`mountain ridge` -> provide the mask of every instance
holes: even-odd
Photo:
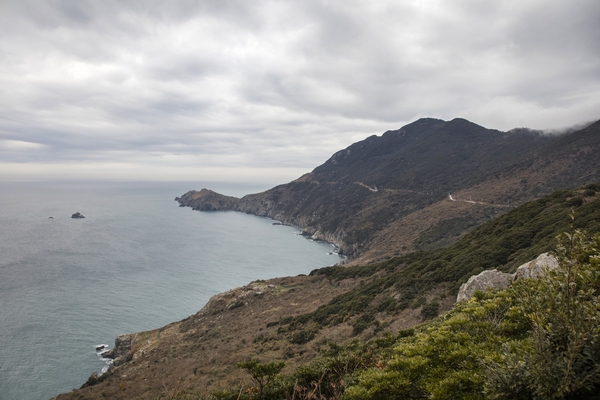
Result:
[[[238,387],[245,373],[235,366],[241,361],[258,356],[261,361],[286,360],[286,374],[318,358],[328,342],[343,343],[354,338],[378,338],[384,331],[400,337],[417,324],[451,308],[460,285],[472,275],[494,267],[505,273],[553,248],[556,234],[569,229],[569,211],[576,213],[574,227],[600,232],[600,184],[591,184],[589,180],[600,181],[597,161],[600,121],[570,135],[546,138],[538,133],[493,131],[460,119],[449,122],[430,119],[354,144],[311,172],[290,183],[238,199],[206,189],[188,192],[176,200],[197,210],[236,210],[265,216],[304,227],[306,234],[333,242],[340,240],[343,253],[356,257],[347,265],[321,268],[308,275],[258,281],[216,296],[197,314],[155,330],[132,334],[126,362],[100,377],[94,376],[80,389],[57,397],[61,399],[76,398],[207,398],[218,389],[234,394],[227,398],[238,398]],[[588,186],[556,191],[544,198],[540,195],[555,186],[575,186],[582,181]],[[464,175],[444,168],[452,162],[465,166]],[[401,151],[388,146],[413,134]],[[461,150],[459,135],[473,139]],[[406,167],[406,177],[393,172]],[[420,173],[435,180],[414,177]],[[359,167],[369,171],[354,174]],[[537,199],[521,205],[528,197]],[[497,154],[500,147],[509,154]]]
[[[536,131],[522,129],[505,132],[486,128],[461,118],[446,121],[426,117],[396,130],[387,131],[380,136],[371,136],[335,153],[326,161],[312,171],[289,183],[277,186],[264,192],[245,196],[240,199],[230,198],[211,191],[190,191],[177,199],[181,205],[200,210],[234,210],[275,219],[284,223],[301,227],[306,236],[334,243],[349,261],[370,262],[412,251],[422,230],[418,227],[409,232],[399,226],[416,218],[415,212],[428,223],[426,228],[455,218],[472,219],[475,223],[458,226],[448,236],[458,238],[475,225],[506,212],[506,205],[514,206],[560,189],[600,180],[600,170],[593,155],[600,152],[599,134],[600,121],[580,130],[562,135],[546,135]],[[449,204],[449,193],[464,201],[477,195],[479,204],[468,209]],[[392,229],[396,245],[380,246],[377,238]],[[448,238],[442,238],[440,245],[448,243]]]

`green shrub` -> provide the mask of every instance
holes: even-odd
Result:
[[[439,303],[437,302],[431,302],[424,305],[421,311],[421,315],[424,320],[428,320],[437,317],[439,313]]]
[[[584,191],[583,195],[584,197],[588,197],[595,196],[596,192],[597,191],[590,189],[588,189]]]
[[[485,379],[485,370],[481,361],[490,358],[498,358],[502,350],[502,346],[522,334],[528,328],[524,320],[518,316],[509,314],[510,300],[506,292],[478,293],[470,302],[457,304],[450,313],[418,328],[414,334],[398,340],[393,357],[383,368],[368,369],[358,375],[356,384],[348,388],[345,396],[349,399],[402,399],[425,398],[439,399],[452,398],[484,399],[483,390]]]
[[[315,329],[304,328],[304,329],[299,330],[292,333],[289,338],[289,341],[294,344],[303,344],[307,343],[313,339],[314,339],[316,333]]]
[[[375,322],[375,318],[374,315],[370,314],[363,314],[352,324],[353,330],[353,334],[355,335],[359,334],[369,327]]]
[[[496,364],[488,386],[489,393],[495,398],[513,398],[517,395],[537,399],[596,399],[600,397],[600,234],[588,242],[582,232],[576,231],[571,234],[565,234],[555,252],[559,262],[559,268],[549,272],[542,279],[517,281],[513,288],[517,311],[526,317],[532,329],[531,340],[504,354],[505,363]]]
[[[266,391],[274,381],[276,377],[286,364],[282,361],[275,361],[266,363],[262,363],[256,359],[250,359],[246,361],[238,363],[237,366],[245,370],[249,374],[257,389],[255,398],[263,400]]]

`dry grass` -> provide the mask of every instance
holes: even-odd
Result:
[[[236,387],[247,379],[246,373],[235,366],[239,362],[254,356],[264,362],[275,360],[286,360],[286,367],[282,372],[287,373],[318,356],[320,347],[328,341],[344,341],[352,335],[352,328],[346,325],[325,329],[318,333],[315,339],[304,345],[290,344],[287,332],[278,332],[279,326],[275,323],[283,317],[311,312],[337,295],[353,288],[359,282],[353,280],[333,285],[328,280],[321,277],[299,276],[254,282],[247,286],[215,296],[203,310],[188,318],[156,330],[138,333],[134,335],[132,361],[116,368],[99,384],[58,396],[57,399],[97,399],[110,398],[145,399],[170,398],[173,393],[194,393],[195,398],[214,390]]]

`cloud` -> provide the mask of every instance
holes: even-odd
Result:
[[[197,1],[54,1],[6,0],[0,6],[0,164],[10,165],[15,174],[35,174],[48,166],[93,165],[89,170],[111,172],[123,166],[123,175],[138,179],[144,171],[162,169],[161,177],[173,179],[179,174],[218,177],[233,169],[261,171],[260,175],[282,178],[280,171],[289,171],[288,181],[320,164],[336,151],[367,136],[394,129],[425,115],[446,119],[463,117],[490,128],[505,130],[523,126],[538,129],[560,128],[600,118],[600,3],[594,0],[558,1],[554,2],[503,0],[489,3],[475,0],[387,1],[333,3],[313,0],[300,2],[211,0]]]

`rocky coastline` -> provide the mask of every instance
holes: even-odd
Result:
[[[189,207],[196,211],[235,211],[275,220],[274,225],[290,226],[298,228],[302,235],[312,240],[325,242],[334,246],[334,253],[338,254],[345,258],[337,264],[344,264],[348,258],[347,250],[350,246],[342,240],[343,234],[336,234],[306,226],[303,219],[289,217],[287,214],[277,208],[273,202],[259,200],[263,193],[247,195],[241,198],[230,196],[226,196],[208,189],[204,188],[199,191],[193,190],[188,191],[180,197],[173,199],[178,202],[180,207]]]
[[[532,132],[502,132],[482,127],[460,118],[449,121],[425,118],[396,130],[369,137],[333,154],[330,159],[310,172],[288,183],[276,186],[264,192],[246,195],[240,198],[223,195],[207,189],[189,191],[176,199],[180,205],[201,211],[218,211],[231,210],[268,218],[301,228],[305,236],[335,244],[351,264],[378,262],[415,251],[445,247],[477,225],[506,213],[513,207],[559,190],[592,182],[600,175],[600,170],[595,155],[600,144],[597,138],[600,121],[578,131],[562,136],[539,135]]]
[[[95,370],[81,389],[100,384],[117,367],[128,364],[146,363],[151,352],[155,352],[162,342],[187,341],[189,336],[193,342],[206,340],[211,337],[217,339],[219,335],[211,330],[219,320],[219,326],[230,326],[234,320],[239,320],[239,315],[250,314],[261,320],[260,325],[270,326],[281,330],[280,326],[270,314],[274,312],[280,313],[284,311],[275,299],[297,292],[289,299],[298,301],[312,290],[320,292],[329,285],[326,279],[316,279],[309,276],[302,275],[295,277],[276,278],[265,281],[254,281],[247,285],[214,295],[199,312],[181,321],[176,322],[154,331],[122,334],[116,337],[114,348],[100,353],[101,357],[113,360],[106,374],[98,374]],[[557,259],[548,253],[543,253],[535,259],[518,267],[515,273],[511,274],[493,270],[487,270],[477,275],[473,275],[460,289],[456,301],[468,301],[476,291],[484,291],[492,289],[505,289],[517,279],[538,278],[547,271],[558,267]],[[360,280],[348,280],[341,283],[335,288],[329,287],[329,299],[336,293],[341,293],[360,285]],[[403,329],[416,325],[407,314],[403,323],[394,328]],[[298,352],[292,358],[302,355],[303,350],[299,347],[293,350],[287,349],[288,353]],[[266,332],[257,337],[270,341],[275,339]],[[226,354],[232,348],[219,350]],[[308,309],[314,309],[318,303],[314,303]],[[351,337],[350,332],[345,332],[345,336]],[[298,304],[292,300],[291,306]],[[283,354],[283,358],[290,357]]]
[[[130,360],[131,358],[131,349],[133,338],[135,334],[120,334],[115,340],[115,345],[113,349],[108,350],[101,353],[101,357],[114,360],[113,361],[110,368],[115,367],[120,365]]]

